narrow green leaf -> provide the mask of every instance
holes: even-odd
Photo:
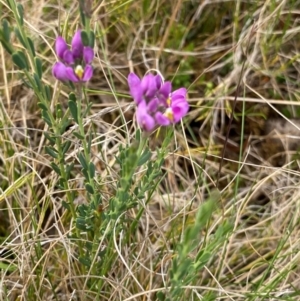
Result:
[[[71,100],[75,102],[76,102],[77,98],[76,100],[76,96],[72,91],[69,95],[69,100]]]
[[[13,48],[11,44],[5,41],[5,40],[2,33],[1,32],[0,30],[0,41],[5,50],[11,55],[13,54]]]
[[[19,51],[12,53],[12,59],[13,61],[21,70],[26,69],[27,69],[27,65],[26,58],[23,52]]]
[[[82,167],[82,171],[83,175],[88,182],[89,180],[89,175],[87,169],[83,168]]]
[[[95,35],[93,31],[90,31],[89,44],[90,47],[93,48],[94,48],[95,40]]]
[[[11,31],[10,26],[7,20],[5,19],[2,20],[3,36],[4,40],[8,43],[10,42],[10,37]]]
[[[19,16],[20,23],[23,27],[24,23],[24,19],[23,21],[24,13],[24,9],[22,5],[22,4],[19,3],[17,6],[17,7],[18,12]]]
[[[46,99],[47,100],[50,102],[51,102],[52,94],[52,90],[50,86],[49,85],[45,85],[47,86],[44,86]]]
[[[59,179],[59,185],[62,190],[66,188],[65,187],[64,184],[67,182],[65,178],[61,177]]]
[[[81,33],[81,39],[84,46],[89,46],[89,37],[86,31],[82,30]]]
[[[86,190],[91,194],[94,194],[94,190],[92,186],[88,183],[86,183],[85,186]]]
[[[63,150],[62,149],[63,155],[69,150],[69,149],[71,145],[71,141],[70,140],[66,140],[68,141],[64,142],[62,146]]]
[[[18,28],[15,28],[15,33],[18,39],[24,47],[26,50],[27,48],[27,46],[23,37],[20,32]]]
[[[35,68],[36,66],[36,71],[40,79],[42,78],[42,72],[43,74],[42,68],[42,64],[41,60],[37,57],[34,58]]]
[[[61,172],[59,167],[58,166],[58,165],[53,162],[51,162],[50,165],[55,172],[60,176],[61,176]]]
[[[66,176],[68,180],[70,178],[70,174],[73,169],[75,164],[73,163],[69,164],[67,164],[66,167]]]
[[[63,200],[61,203],[64,208],[68,210],[70,210],[70,206],[67,202]]]
[[[151,156],[151,153],[147,148],[142,154],[138,161],[138,166],[141,166],[148,161],[149,161],[149,160]]]
[[[48,111],[48,109],[46,105],[41,102],[38,102],[37,104],[39,108],[43,110]]]
[[[47,154],[48,154],[52,157],[56,159],[58,158],[58,154],[54,147],[46,146],[45,145],[45,150]]]
[[[52,124],[51,119],[50,119],[47,111],[43,110],[42,113],[42,117],[45,122],[51,127],[52,127]]]
[[[28,42],[31,52],[34,57],[37,56],[35,54],[35,50],[33,40],[32,42],[31,38],[27,37]]]
[[[55,107],[56,113],[57,118],[60,119],[62,118],[63,114],[62,110],[62,106],[59,102]]]
[[[33,76],[34,80],[39,91],[41,91],[42,87],[40,79],[41,78],[37,75],[39,74],[34,73]]]
[[[56,141],[54,136],[49,135],[48,133],[44,131],[43,133],[46,139],[53,145],[55,145]]]
[[[79,262],[88,268],[90,268],[91,264],[91,260],[87,257],[79,257]]]
[[[78,124],[78,112],[77,103],[75,101],[71,100],[69,100],[68,103],[69,108],[72,116],[75,122]]]
[[[74,132],[71,133],[77,138],[81,140],[85,139],[84,138],[80,133],[74,131]]]
[[[89,165],[89,169],[90,177],[93,178],[94,178],[95,174],[95,166],[93,162],[90,162]]]
[[[78,158],[82,167],[82,168],[87,170],[88,169],[88,165],[84,156],[82,152],[78,154]]]

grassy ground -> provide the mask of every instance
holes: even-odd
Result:
[[[24,82],[24,73],[13,63],[12,56],[0,45],[0,294],[0,300],[245,300],[300,300],[299,239],[299,162],[298,143],[300,127],[299,77],[300,25],[298,0],[234,1],[156,0],[116,1],[94,1],[90,25],[95,34],[94,78],[87,85],[86,91],[92,106],[83,123],[84,134],[91,137],[91,159],[96,169],[95,186],[101,197],[101,205],[91,211],[93,218],[100,216],[94,232],[78,231],[77,221],[66,203],[67,198],[73,199],[75,210],[89,201],[80,158],[81,143],[70,132],[74,123],[61,131],[62,142],[72,141],[65,155],[65,163],[75,163],[71,178],[63,188],[51,164],[53,158],[44,150],[50,141],[43,135],[51,130],[42,118],[37,94]],[[128,91],[127,76],[131,70],[142,76],[148,69],[158,69],[175,88],[188,87],[190,110],[183,122],[168,131],[164,129],[148,137],[152,163],[137,168],[128,191],[128,202],[137,189],[142,196],[133,205],[122,207],[117,217],[112,205],[120,196],[124,179],[130,179],[121,162],[131,165],[130,148],[137,130],[132,101]],[[52,88],[48,107],[58,115],[57,104],[66,112],[70,89],[54,79],[50,71],[55,61],[54,42],[59,33],[69,41],[80,24],[78,1],[20,1],[24,9],[23,31],[34,41],[36,55],[43,64],[42,84]],[[12,29],[18,22],[10,1],[0,0],[1,21],[6,19]],[[10,40],[15,50],[29,51],[20,42],[16,33],[12,31]],[[121,151],[120,145],[129,152]]]

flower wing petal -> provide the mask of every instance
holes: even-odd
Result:
[[[163,114],[161,112],[157,112],[155,115],[156,122],[160,125],[163,126],[167,126],[171,124],[170,120]]]
[[[85,67],[83,76],[82,81],[84,81],[84,82],[88,81],[92,78],[93,74],[93,67],[90,65],[86,65]]]
[[[55,44],[55,50],[58,57],[62,60],[64,59],[64,54],[67,49],[68,51],[68,46],[65,40],[60,36],[59,35],[56,39]]]
[[[130,73],[128,76],[128,83],[131,95],[137,104],[139,104],[142,100],[142,94],[141,81],[139,77],[134,73]]]
[[[181,98],[183,99],[178,99],[178,100],[174,102],[173,101],[171,106],[173,114],[174,122],[175,123],[179,122],[187,113],[189,109],[189,105],[185,98]]]
[[[52,73],[55,78],[59,80],[64,81],[68,80],[68,78],[66,70],[67,67],[61,62],[56,62],[58,63],[55,63],[52,69]]]
[[[68,79],[69,80],[73,82],[79,82],[79,78],[76,75],[72,67],[67,67],[66,70],[66,72]]]
[[[147,106],[143,100],[140,104],[139,106],[138,104],[136,115],[137,121],[141,128],[144,130],[148,132],[152,131],[155,127],[155,122],[154,118],[150,115],[148,114],[147,110]]]

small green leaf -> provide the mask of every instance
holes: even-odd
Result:
[[[8,44],[10,40],[10,36],[11,32],[9,24],[7,20],[5,19],[2,20],[3,36],[4,39]]]
[[[69,100],[71,100],[75,102],[76,102],[77,98],[76,100],[76,96],[72,91],[69,95]]]
[[[90,47],[93,48],[94,48],[95,40],[95,35],[93,31],[90,31],[89,44]]]
[[[35,50],[33,41],[28,37],[27,36],[28,43],[32,54],[35,58]]]
[[[78,158],[82,167],[82,168],[87,170],[88,166],[88,165],[84,156],[82,152],[81,151],[78,155]]]
[[[39,91],[41,91],[42,88],[40,78],[36,73],[33,74],[34,80]]]
[[[68,210],[70,210],[70,206],[67,202],[63,200],[61,203],[64,208]]]
[[[149,161],[149,160],[151,156],[151,153],[147,148],[142,154],[138,161],[138,166],[141,166],[148,161]]]
[[[47,100],[50,102],[51,102],[52,95],[51,88],[49,85],[46,85],[44,86],[46,99]]]
[[[56,149],[54,147],[46,146],[45,145],[45,149],[46,153],[47,153],[52,157],[56,159],[58,158],[58,154]]]
[[[72,116],[75,122],[78,124],[78,112],[77,103],[75,101],[71,100],[69,100],[68,103],[69,108]]]
[[[42,113],[42,117],[45,122],[46,122],[51,128],[52,124],[51,120],[47,111],[43,110]]]
[[[94,190],[92,186],[88,183],[86,183],[85,186],[86,190],[91,194],[94,194]]]
[[[69,149],[71,145],[71,140],[66,140],[68,141],[64,142],[62,146],[63,150],[62,149],[63,155],[69,150]]]
[[[59,179],[59,187],[60,185],[61,189],[65,189],[64,183],[65,184],[67,182],[65,178],[61,177]]]
[[[34,58],[35,68],[36,66],[36,71],[40,79],[42,78],[42,72],[43,74],[42,68],[42,64],[41,60],[37,57]]]
[[[43,110],[48,111],[48,109],[46,105],[41,102],[38,102],[37,104],[39,108]]]
[[[51,162],[50,165],[55,172],[60,176],[61,176],[61,172],[58,166],[58,165],[53,162]]]
[[[70,178],[70,174],[73,169],[75,164],[73,163],[69,164],[67,164],[66,167],[66,176],[68,180]]]
[[[81,140],[85,139],[84,138],[80,133],[74,131],[74,132],[71,133],[77,138]]]
[[[17,51],[12,54],[12,59],[15,64],[22,70],[24,69],[28,69],[27,63],[25,55],[22,51]]]
[[[86,31],[82,30],[81,33],[81,39],[84,46],[89,46],[89,39],[88,35]]]
[[[82,171],[83,175],[88,182],[89,179],[89,173],[88,175],[87,169],[83,168],[82,167]]]
[[[19,16],[20,23],[23,27],[24,23],[23,19],[24,15],[24,10],[22,4],[19,3],[17,6],[17,7],[18,12]]]
[[[24,47],[26,50],[27,48],[27,46],[23,37],[20,32],[18,28],[15,28],[15,33],[18,39]]]
[[[55,145],[56,141],[54,136],[49,135],[48,133],[44,131],[43,133],[45,137],[51,144],[51,145]]]
[[[88,268],[90,268],[91,264],[91,260],[87,257],[79,257],[78,259],[80,263],[87,267]]]
[[[6,42],[1,34],[1,30],[0,32],[0,41],[2,45],[9,54],[12,55],[13,53],[13,49],[12,45],[8,42]]]
[[[89,165],[89,169],[90,177],[93,178],[94,178],[95,174],[95,166],[93,162],[90,162]]]
[[[62,111],[62,105],[59,103],[57,103],[55,107],[56,113],[57,118],[60,119],[61,119],[63,114]]]

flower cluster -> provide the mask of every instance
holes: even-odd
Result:
[[[81,37],[81,32],[79,29],[75,34],[72,40],[70,50],[65,40],[60,36],[56,38],[55,47],[56,53],[60,61],[55,63],[53,67],[52,72],[54,77],[61,81],[84,82],[90,80],[93,74],[93,68],[91,64],[94,57],[94,52],[92,48],[87,46],[84,46]]]
[[[172,87],[171,82],[163,82],[161,77],[159,75],[147,74],[141,79],[134,73],[130,73],[128,77],[128,83],[131,95],[137,105],[137,112],[136,114],[138,123],[142,129],[149,132],[159,126],[167,126],[171,124],[179,122],[187,113],[189,109],[189,106],[186,97],[187,92],[185,88],[181,88],[172,92]]]

